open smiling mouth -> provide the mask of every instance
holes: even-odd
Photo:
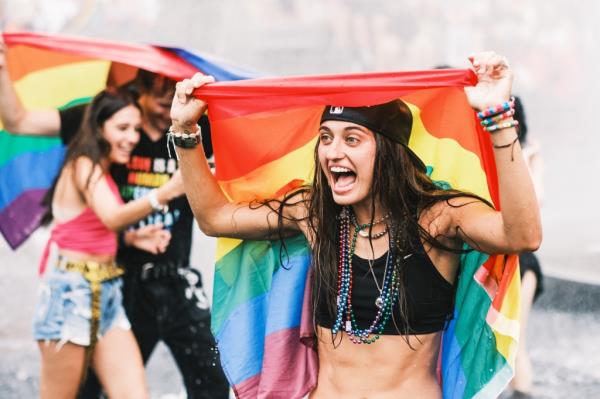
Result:
[[[333,180],[333,190],[337,192],[346,191],[351,188],[356,181],[357,176],[355,172],[349,169],[344,167],[335,166],[330,168],[331,175]]]

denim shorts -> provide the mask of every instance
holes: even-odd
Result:
[[[33,327],[35,340],[56,340],[62,343],[71,342],[78,345],[86,346],[90,344],[91,312],[91,291],[90,284],[80,273],[73,271],[65,271],[52,267],[47,270],[39,288]],[[126,330],[131,328],[122,304],[122,281],[120,277],[102,282],[101,293],[101,311],[99,327],[99,338],[104,335],[113,327],[119,327]]]

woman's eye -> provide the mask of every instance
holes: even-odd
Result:
[[[331,136],[328,134],[321,134],[320,137],[320,141],[323,142],[327,142],[331,141]]]
[[[351,144],[355,144],[359,142],[358,138],[354,137],[355,136],[350,136],[346,138],[346,141]]]

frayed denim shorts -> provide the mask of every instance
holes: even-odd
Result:
[[[90,342],[91,314],[91,289],[90,284],[81,273],[74,271],[65,271],[54,267],[47,269],[39,289],[33,327],[35,340],[56,340],[62,343],[70,342],[78,345],[89,346]],[[131,328],[122,304],[122,278],[115,278],[101,283],[101,311],[99,327],[99,338],[104,335],[113,327],[119,327],[126,330]]]

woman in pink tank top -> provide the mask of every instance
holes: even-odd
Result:
[[[115,263],[117,244],[116,232],[160,209],[165,208],[169,200],[184,193],[180,175],[176,173],[171,180],[159,188],[150,190],[145,197],[124,204],[108,171],[112,164],[126,164],[140,137],[141,111],[131,93],[107,90],[98,94],[87,108],[80,131],[68,147],[63,167],[54,185],[47,195],[49,210],[46,220],[54,220],[51,235],[40,265],[40,271],[44,276],[40,289],[34,325],[34,335],[39,344],[42,362],[40,392],[42,398],[74,398],[86,377],[88,367],[93,367],[109,397],[147,398],[148,394],[141,355],[122,306],[120,268]],[[155,251],[164,251],[170,238],[168,232],[155,227],[150,229],[149,241]],[[57,247],[58,261],[48,261],[48,254],[51,247]]]

